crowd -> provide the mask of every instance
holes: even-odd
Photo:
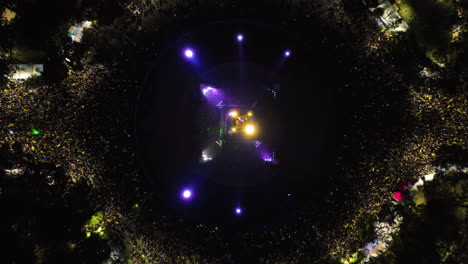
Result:
[[[443,95],[417,91],[406,83],[401,83],[403,73],[386,74],[394,71],[394,67],[385,65],[385,73],[370,70],[367,74],[380,83],[391,83],[388,87],[380,88],[391,90],[392,101],[400,100],[396,106],[389,106],[386,102],[388,94],[372,94],[369,98],[375,100],[355,110],[353,123],[346,136],[354,139],[343,146],[341,157],[355,155],[359,158],[353,164],[339,164],[340,175],[336,182],[336,191],[327,196],[327,210],[318,215],[308,214],[307,208],[291,223],[266,227],[260,232],[245,232],[232,241],[226,241],[230,231],[214,226],[189,224],[169,216],[162,216],[152,210],[150,194],[133,161],[135,157],[131,118],[132,101],[128,97],[129,93],[137,89],[138,83],[119,75],[122,65],[101,65],[90,60],[81,70],[71,70],[61,83],[29,87],[21,83],[10,83],[0,91],[0,145],[12,147],[14,143],[20,143],[26,160],[33,162],[48,162],[64,169],[71,182],[85,180],[93,189],[93,204],[104,215],[97,225],[83,227],[83,232],[105,231],[107,239],[119,242],[121,250],[114,251],[113,255],[125,254],[134,263],[241,263],[243,249],[262,263],[301,263],[348,256],[364,245],[359,236],[359,224],[367,219],[378,217],[384,205],[390,202],[396,186],[405,180],[418,178],[431,170],[439,147],[445,145],[465,146],[468,102],[464,94]],[[122,34],[132,35],[145,28],[145,21],[153,20],[153,16],[187,17],[198,4],[186,1],[178,6],[170,1],[140,0],[125,2],[126,11],[121,19]],[[393,107],[401,108],[401,120],[397,130],[386,131],[388,124],[384,122],[375,128],[367,130],[360,127],[385,118]],[[338,6],[324,8],[333,14],[342,14]],[[359,88],[351,87],[351,94],[359,95]],[[145,49],[145,43],[134,44],[140,49]],[[313,255],[326,249],[327,255]],[[352,70],[362,75],[363,68]],[[375,61],[369,58],[368,66]]]
[[[414,181],[434,170],[436,159],[438,155],[438,151],[441,146],[456,146],[465,147],[466,141],[467,129],[465,125],[468,121],[466,114],[468,102],[464,94],[446,95],[428,94],[420,91],[408,90],[406,114],[407,120],[399,133],[392,134],[387,138],[377,141],[379,152],[367,153],[360,162],[356,178],[351,175],[352,186],[349,190],[353,189],[359,196],[345,203],[344,211],[348,214],[342,218],[342,225],[332,232],[332,238],[337,235],[341,238],[332,243],[330,253],[342,256],[349,254],[359,246],[358,225],[369,218],[376,219],[384,205],[391,203],[393,194],[401,183],[408,180]]]

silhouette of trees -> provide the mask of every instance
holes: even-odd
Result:
[[[82,227],[93,212],[88,197],[90,191],[88,186],[83,180],[73,184],[65,177],[63,169],[47,164],[38,164],[30,163],[20,158],[14,153],[3,148],[0,154],[1,167],[6,168],[12,164],[25,168],[24,174],[17,177],[11,177],[5,173],[1,174],[0,186],[1,190],[0,201],[0,207],[3,211],[0,220],[0,228],[2,244],[5,252],[2,256],[6,263],[99,263],[107,258],[109,251],[106,245],[106,241],[97,236],[85,237]]]
[[[401,226],[401,231],[388,251],[375,263],[458,263],[462,263],[466,256],[465,250],[468,245],[468,235],[466,231],[466,224],[468,208],[468,195],[464,192],[468,187],[468,174],[460,172],[454,172],[450,173],[437,175],[433,181],[425,184],[424,188],[424,192],[427,202],[426,206],[422,208],[402,208],[402,213],[405,220]]]

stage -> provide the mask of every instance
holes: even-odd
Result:
[[[271,40],[279,33],[256,25],[245,24],[244,43],[235,42],[238,29],[228,22],[199,30],[169,45],[165,53],[156,58],[140,95],[137,125],[137,152],[140,168],[160,198],[158,206],[192,221],[210,223],[238,224],[245,221],[258,223],[282,221],[288,218],[306,202],[319,197],[328,190],[328,184],[334,173],[334,132],[333,122],[334,106],[327,88],[308,64],[293,56],[302,50],[289,51],[292,38],[277,39],[273,46]],[[222,32],[216,40],[210,35],[213,31]],[[190,197],[180,197],[184,190],[190,190]],[[273,47],[253,52],[260,47],[268,44]],[[242,207],[242,213],[234,212]]]

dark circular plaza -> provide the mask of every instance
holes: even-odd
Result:
[[[338,120],[336,107],[337,101],[331,98],[337,83],[327,78],[332,74],[316,65],[325,57],[304,44],[300,34],[277,27],[249,21],[230,21],[210,24],[186,33],[176,39],[168,40],[164,51],[152,64],[139,96],[140,102],[137,127],[137,135],[139,160],[143,171],[158,192],[163,193],[162,203],[187,218],[217,224],[247,222],[263,223],[291,218],[306,201],[313,200],[317,207],[321,206],[323,196],[329,191],[329,184],[335,173],[333,165]],[[221,124],[223,110],[246,107],[253,110],[262,132],[256,139],[260,145],[256,147],[250,140],[234,139]],[[223,100],[203,95],[201,86],[206,84],[216,87],[223,93]],[[179,196],[180,191],[187,186],[193,187],[194,199],[189,202],[181,200]],[[267,162],[258,156],[256,151],[265,148],[275,155],[275,162]],[[195,60],[187,60],[181,52],[188,46],[196,51]],[[210,162],[202,162],[203,151],[211,153]],[[236,217],[233,210],[242,205],[243,215]],[[219,132],[226,134],[222,145],[215,143],[220,139]],[[240,33],[243,37],[242,43],[235,39]],[[285,57],[284,51],[292,52],[292,56]],[[215,106],[220,102],[224,103],[224,107]]]

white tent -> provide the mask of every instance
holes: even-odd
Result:
[[[43,64],[15,64],[14,66],[16,69],[11,78],[13,80],[19,81],[23,81],[32,76],[40,76],[43,72],[43,68],[44,68]]]
[[[83,30],[86,28],[92,28],[92,22],[90,21],[84,21],[79,24],[75,24],[75,25],[70,27],[68,31],[68,36],[75,42],[81,42],[83,35]]]
[[[392,27],[390,31],[399,31],[403,32],[407,31],[409,27],[407,23],[404,21],[399,22],[398,25],[391,26],[395,23],[401,19],[401,17],[398,12],[394,9],[393,5],[387,0],[383,0],[385,1],[380,1],[380,3],[377,8],[383,9],[383,13],[380,17],[376,19],[379,26],[382,28]],[[376,9],[376,8],[370,8],[370,9],[373,13]]]

